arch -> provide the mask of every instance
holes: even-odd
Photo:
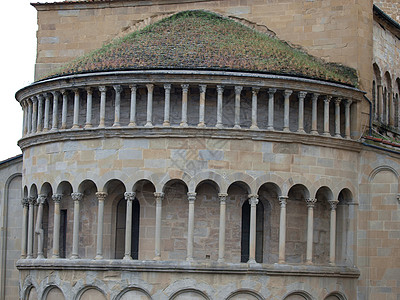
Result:
[[[56,286],[52,285],[47,287],[43,294],[43,297],[41,297],[45,300],[64,300],[65,298],[65,297],[62,291]]]
[[[204,171],[199,173],[194,176],[189,184],[191,190],[195,190],[200,183],[207,180],[214,182],[217,187],[218,192],[225,193],[226,193],[227,189],[226,182],[224,178],[222,176],[215,172],[211,171]]]
[[[329,294],[328,294],[325,298],[324,300],[347,300],[347,299],[342,293],[338,292],[333,292]]]
[[[210,300],[210,297],[208,296],[203,292],[199,290],[195,289],[189,289],[184,289],[177,292],[173,294],[170,298],[170,300],[184,300],[188,299],[187,296],[190,299],[197,300]]]
[[[86,286],[78,292],[75,298],[75,300],[106,300],[106,296],[104,292],[99,288],[95,286]]]
[[[290,293],[282,299],[287,300],[313,300],[312,296],[308,293],[304,291],[295,291]]]
[[[28,189],[26,185],[25,185],[23,189],[23,197],[26,198],[29,196],[28,193]]]
[[[122,193],[126,192],[126,189],[125,185],[121,180],[117,179],[112,179],[108,181],[107,181],[104,186],[102,190],[108,194],[109,195],[116,193],[114,192],[117,191],[119,193],[123,192]]]
[[[334,198],[332,190],[327,186],[321,186],[317,191],[314,197],[318,199],[318,202],[325,201],[334,200]]]
[[[169,179],[163,186],[162,190],[165,194],[167,192],[166,190],[170,188],[173,185],[177,183],[179,183],[186,187],[186,192],[189,192],[188,186],[186,182],[181,179]]]
[[[264,189],[272,192],[269,193],[272,194],[271,197],[277,198],[281,196],[282,194],[280,187],[275,183],[273,182],[265,182],[258,187],[257,192],[258,196],[260,193],[261,189]]]
[[[217,194],[220,192],[220,188],[218,184],[215,181],[207,179],[205,179],[201,181],[195,186],[195,192],[197,192],[199,188],[203,185],[208,185],[212,186]]]
[[[257,191],[258,192],[262,186],[266,184],[270,184],[274,186],[277,190],[278,192],[278,196],[282,196],[282,189],[279,187],[283,186],[284,182],[285,182],[283,178],[277,175],[268,173],[270,174],[267,174],[257,177],[255,181],[255,191]]]
[[[38,296],[36,288],[32,285],[26,289],[26,293],[24,299],[29,300],[37,300],[38,298]]]
[[[73,189],[71,183],[67,181],[61,181],[57,187],[56,192],[58,194],[66,195],[70,195],[73,191]]]
[[[30,197],[34,197],[36,198],[38,194],[38,190],[37,189],[36,184],[32,184],[30,188],[29,195]]]
[[[246,289],[241,289],[231,293],[226,299],[227,300],[264,300],[264,298],[255,291]]]
[[[307,193],[306,198],[311,197],[309,196],[315,194],[315,193],[312,188],[313,188],[313,184],[303,176],[299,175],[295,175],[284,182],[282,188],[282,195],[287,196],[292,188],[297,185],[301,185],[304,186],[307,191]]]
[[[321,188],[325,186],[326,187],[328,187],[328,189],[332,190],[334,185],[333,181],[329,178],[323,177],[324,178],[320,178],[318,181],[314,182],[310,190],[316,191],[314,195],[316,195],[317,191]],[[333,198],[333,195],[332,196]]]
[[[43,183],[40,189],[40,194],[45,194],[43,195],[49,196],[53,194],[53,190],[51,184],[47,182],[46,182],[44,183]]]
[[[376,77],[377,84],[381,84],[382,78],[380,69],[378,65],[376,64],[378,63],[373,63],[373,68],[375,79]]]
[[[124,289],[112,300],[124,300],[139,299],[143,300],[147,299],[151,300],[152,298],[148,292],[141,288],[137,287],[129,287]]]
[[[170,172],[165,174],[159,179],[158,184],[156,184],[156,191],[160,190],[164,191],[164,189],[168,182],[174,181],[178,180],[183,182],[186,186],[189,192],[193,192],[195,191],[188,188],[192,185],[190,185],[190,181],[192,180],[191,176],[185,172],[181,171],[177,171],[171,170]]]
[[[83,194],[86,195],[97,192],[98,190],[96,185],[94,181],[90,179],[84,179],[78,186],[78,192]]]
[[[229,190],[230,186],[235,183],[241,183],[245,185],[243,186],[246,186],[248,194],[252,194],[256,192],[255,185],[255,181],[253,177],[247,174],[238,172],[228,176],[228,182],[232,182],[229,185],[227,190]]]
[[[394,173],[397,178],[399,178],[399,174],[397,170],[391,166],[387,165],[382,165],[384,166],[379,166],[372,170],[368,178],[368,181],[371,182],[372,182],[374,178],[379,172],[384,171],[389,171]]]

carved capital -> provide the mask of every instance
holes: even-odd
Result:
[[[65,89],[61,89],[60,92],[63,96],[66,96],[67,95],[67,91]]]
[[[336,97],[334,101],[336,106],[339,106],[342,100],[341,98],[337,97],[337,99]]]
[[[200,94],[201,93],[206,93],[206,91],[207,85],[206,85],[202,84],[204,85],[199,85]]]
[[[83,197],[83,193],[71,193],[71,198],[72,196],[73,201],[81,201]]]
[[[187,93],[189,88],[189,84],[181,84],[182,90],[184,93]]]
[[[257,95],[258,91],[259,93],[260,88],[258,87],[253,87],[252,89],[252,93],[253,95]]]
[[[46,199],[47,199],[47,195],[41,194],[39,196],[38,194],[37,202],[39,205],[43,205],[44,204]]]
[[[154,88],[154,84],[146,84],[146,85],[148,92],[148,93],[152,93]]]
[[[217,85],[217,92],[218,94],[222,94],[224,90],[224,86],[220,85]]]
[[[269,88],[268,91],[269,95],[272,96],[276,93],[277,89],[275,88]]]
[[[346,99],[344,103],[345,103],[346,107],[349,108],[352,103],[352,100],[350,100]]]
[[[101,93],[105,93],[107,91],[107,87],[105,86],[99,86],[99,90]]]
[[[317,93],[313,93],[312,98],[313,101],[317,101],[319,96],[319,94]]]
[[[325,95],[324,102],[324,103],[329,104],[330,100],[331,102],[332,96],[327,95],[326,97]]]
[[[194,202],[196,199],[196,195],[198,194],[189,192],[187,193],[188,199],[189,202]]]
[[[308,198],[304,201],[306,201],[307,207],[312,208],[314,207],[316,202],[317,202],[317,199],[315,198]]]
[[[235,86],[235,93],[236,95],[240,95],[243,89],[243,86]]]
[[[105,201],[105,198],[109,195],[105,192],[96,192],[96,194],[95,194],[99,202],[100,201]]]
[[[136,192],[125,192],[124,195],[126,201],[132,201],[134,200],[136,196]]]
[[[79,92],[80,92],[78,88],[74,88],[76,89],[73,89],[73,91],[75,95],[75,96],[79,96]]]
[[[114,85],[113,87],[116,92],[117,93],[121,93],[122,91],[123,90],[121,85]]]
[[[288,197],[286,196],[279,196],[279,201],[280,205],[282,208],[286,207]]]
[[[58,98],[59,92],[57,91],[52,91],[51,93],[53,96],[53,100],[56,100]]]
[[[291,97],[289,96],[294,92],[291,90],[284,90],[284,94],[285,98]]]
[[[165,194],[162,192],[154,192],[154,197],[157,199],[163,199]]]
[[[29,199],[30,198],[26,197],[22,199],[21,202],[22,206],[24,207],[28,207],[29,205]]]
[[[43,94],[39,94],[37,97],[40,102],[41,102],[45,99],[44,98]]]
[[[130,85],[129,86],[130,90],[131,88],[131,93],[136,93],[137,87],[137,85],[136,84],[132,84]]]
[[[91,87],[89,87],[85,88],[85,89],[88,95],[93,93],[93,91]]]
[[[226,197],[227,199],[228,194],[224,193],[219,193],[218,196],[219,197],[220,203],[225,203],[226,201]]]
[[[328,200],[328,202],[330,205],[331,206],[331,210],[335,210],[337,206],[337,204],[340,202],[337,200]]]
[[[28,199],[29,203],[29,205],[36,205],[36,197],[32,196],[31,195]]]
[[[250,194],[248,195],[249,199],[249,203],[252,207],[253,206],[257,205],[259,201],[258,199],[258,195],[256,194]]]
[[[52,196],[52,200],[56,203],[60,203],[61,200],[63,195],[61,194],[53,194]]]
[[[307,92],[301,91],[300,91],[298,94],[299,99],[304,100],[305,96],[306,98]]]

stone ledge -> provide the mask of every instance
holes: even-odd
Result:
[[[97,139],[102,138],[201,138],[226,139],[278,142],[291,143],[296,143],[341,149],[358,152],[361,151],[362,145],[358,141],[330,136],[315,135],[291,132],[260,130],[224,128],[222,129],[213,127],[201,128],[192,126],[183,128],[179,127],[171,127],[155,126],[148,128],[142,126],[134,127],[125,126],[116,128],[112,127],[107,128],[73,129],[50,131],[39,133],[22,138],[18,141],[18,145],[24,150],[29,147],[49,143],[64,141]]]
[[[129,261],[123,260],[116,260],[105,259],[101,260],[81,259],[21,259],[17,261],[16,266],[19,270],[58,270],[111,271],[126,271],[143,272],[186,273],[242,274],[256,274],[272,276],[296,276],[329,277],[354,278],[358,278],[360,273],[357,267],[341,266],[333,266],[289,264],[262,264],[205,262],[197,261],[190,262],[184,261],[143,261],[133,260]]]

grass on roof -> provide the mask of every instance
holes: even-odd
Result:
[[[298,76],[319,79],[357,86],[358,79],[354,69],[337,64],[327,63],[291,46],[277,38],[256,31],[237,22],[210,12],[197,10],[178,13],[103,46],[103,47],[73,61],[51,74],[47,78],[56,76],[99,71],[125,70],[166,69],[196,69],[245,71]]]

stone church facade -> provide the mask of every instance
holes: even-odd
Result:
[[[35,82],[17,91],[16,97],[23,111],[23,133],[19,143],[23,154],[0,163],[1,190],[0,299],[283,299],[290,300],[398,299],[400,292],[400,190],[399,96],[400,92],[400,29],[397,3],[347,0],[279,1],[198,0],[114,1],[94,0],[33,4],[38,13],[38,41]],[[183,16],[196,22],[226,23],[237,31],[255,35],[245,41],[258,48],[259,41],[285,41],[268,52],[297,54],[284,61],[278,54],[274,71],[237,67],[237,61],[223,55],[211,64],[207,49],[229,35],[232,31],[209,31],[212,42],[192,53],[189,47],[201,37],[185,37],[179,30]],[[144,52],[148,54],[138,67],[123,65],[134,63],[139,48],[117,67],[108,67],[130,51],[119,45],[133,40],[132,47],[155,34],[165,23],[179,29],[161,32],[179,40],[169,51],[180,55],[179,67],[156,58],[164,53],[164,44],[153,37]],[[332,71],[333,62],[355,69],[356,81],[352,81],[347,68],[342,66]],[[200,54],[207,57],[198,67],[191,64]],[[304,51],[316,57],[310,66],[301,64],[308,59]],[[248,47],[245,61],[256,61]],[[291,72],[300,55],[300,71]],[[108,49],[123,49],[114,52],[111,60]],[[240,50],[231,48],[232,58]],[[110,44],[117,38],[123,39],[116,44]],[[106,45],[100,52],[91,52]]]

